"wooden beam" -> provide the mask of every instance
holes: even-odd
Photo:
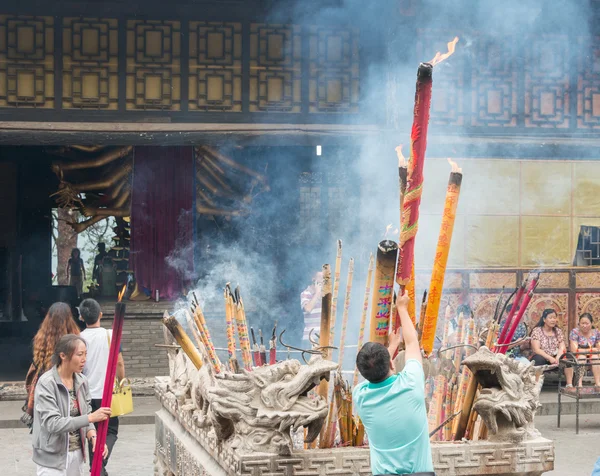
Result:
[[[372,125],[279,124],[191,123],[107,123],[85,122],[54,122],[0,121],[0,145],[98,145],[102,146],[109,145],[232,145],[313,146],[318,144],[327,145],[340,145],[362,141],[367,137],[377,138],[380,134],[379,127]]]

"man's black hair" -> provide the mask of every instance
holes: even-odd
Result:
[[[390,355],[386,347],[379,343],[369,342],[363,345],[356,358],[356,364],[359,371],[365,379],[372,383],[378,383],[383,381],[387,378],[390,367]]]
[[[95,324],[98,320],[101,312],[101,308],[98,302],[93,299],[89,298],[84,300],[80,303],[79,308],[80,315],[83,319],[87,325],[91,325]]]

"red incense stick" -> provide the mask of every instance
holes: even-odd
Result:
[[[504,344],[508,332],[511,326],[513,318],[520,307],[521,303],[521,300],[525,290],[527,282],[527,278],[522,284],[519,288],[516,295],[508,315],[505,321],[500,334],[497,340],[498,344]],[[494,351],[498,352],[499,347]]]
[[[526,295],[523,299],[523,302],[519,310],[517,315],[514,319],[503,343],[504,344],[510,344],[515,333],[518,325],[519,325],[533,295],[539,279],[539,274],[532,279],[532,280]],[[504,345],[498,349],[498,353],[505,354],[508,348],[508,345]]]
[[[111,407],[114,384],[115,377],[122,332],[125,310],[125,303],[120,302],[126,288],[119,295],[119,300],[116,304],[113,323],[112,336],[110,348],[101,406],[109,408]],[[106,441],[108,426],[108,419],[98,423],[97,431],[96,450],[93,455],[93,462],[90,476],[100,476],[103,465],[103,451]]]

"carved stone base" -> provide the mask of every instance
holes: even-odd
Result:
[[[241,454],[216,443],[215,431],[198,428],[184,410],[179,409],[176,400],[157,386],[157,396],[164,407],[156,414],[155,476],[351,476],[371,476],[368,448],[339,448],[328,450],[297,451],[287,457],[263,453]],[[515,445],[508,443],[473,442],[467,443],[433,443],[432,448],[434,465],[437,476],[469,476],[473,475],[520,476],[539,476],[554,468],[554,443],[546,439],[539,438]]]

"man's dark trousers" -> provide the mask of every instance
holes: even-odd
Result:
[[[109,418],[107,435],[106,440],[106,444],[108,448],[108,454],[107,458],[103,462],[103,470],[102,475],[107,475],[105,468],[114,446],[118,438],[118,434],[119,422],[118,417]],[[101,406],[102,400],[100,399],[91,399],[92,408],[92,412],[98,410]],[[88,452],[90,459],[90,469],[91,469],[93,461],[92,444],[88,443],[89,450]],[[98,423],[94,423],[96,430],[98,427]],[[102,451],[102,448],[97,450]]]

